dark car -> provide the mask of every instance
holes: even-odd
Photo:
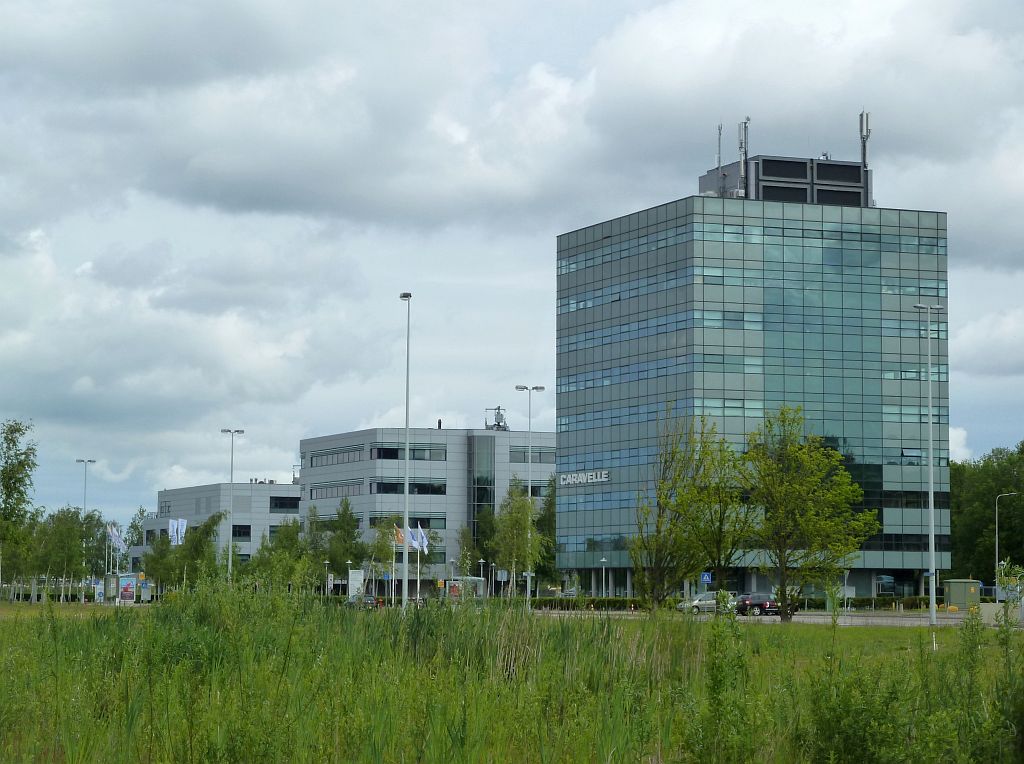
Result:
[[[776,615],[780,614],[780,610],[779,603],[775,596],[769,593],[746,593],[739,596],[736,602],[735,612],[740,615],[752,615],[756,616],[765,615]]]
[[[372,595],[352,595],[345,601],[345,606],[349,608],[364,610],[362,609],[370,610],[378,608],[378,600]]]

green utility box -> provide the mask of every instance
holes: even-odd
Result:
[[[969,579],[948,579],[944,582],[945,594],[945,602],[947,606],[955,606],[959,609],[965,611],[980,605],[981,590],[982,582],[977,580]]]

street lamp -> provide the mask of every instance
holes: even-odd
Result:
[[[481,558],[481,559],[477,560],[480,567],[480,578],[483,579],[483,567],[485,563],[485,560]]]
[[[232,580],[233,537],[233,499],[234,495],[233,486],[233,457],[235,436],[244,434],[244,430],[240,429],[222,428],[220,433],[229,435],[231,440],[229,486],[229,512],[228,535],[228,578],[229,584]]]
[[[329,560],[324,560],[325,574],[324,598],[325,602],[327,597],[328,581],[328,572]]]
[[[406,612],[408,601],[408,590],[409,540],[408,536],[409,520],[409,473],[410,443],[409,410],[410,392],[410,347],[411,325],[411,300],[412,294],[408,292],[401,292],[399,298],[407,304],[406,368],[405,391],[405,443],[404,466],[404,506],[403,519],[404,523],[403,564],[402,611]]]
[[[530,610],[530,595],[531,573],[532,564],[530,551],[534,508],[533,504],[532,483],[532,392],[541,392],[545,390],[544,386],[540,385],[529,386],[525,385],[516,385],[514,390],[528,392],[528,427],[527,492],[530,504],[530,514],[527,532],[528,568],[526,572],[526,609]]]
[[[351,560],[346,560],[346,596],[351,597],[350,582],[350,572],[352,563]]]
[[[452,579],[454,579],[456,574],[456,560],[453,559],[448,561],[451,567],[451,571]]]
[[[94,459],[76,459],[76,463],[83,463],[83,503],[82,508],[83,516],[87,511],[87,473],[88,465],[96,463]]]
[[[495,563],[491,561],[490,566],[490,590],[491,596],[495,596]]]
[[[936,599],[935,520],[934,491],[934,468],[933,433],[934,419],[932,394],[931,313],[934,309],[937,313],[943,309],[941,305],[914,304],[915,309],[925,311],[926,325],[927,365],[928,439],[929,485],[928,490],[929,512],[929,577],[930,581],[929,604],[929,620],[932,627],[937,626]]]
[[[602,596],[606,598],[607,597],[606,574],[606,570],[607,558],[602,557],[600,561],[602,565]]]
[[[1010,492],[997,495],[995,502],[995,551],[996,573],[996,594],[998,602],[998,573],[1000,560],[999,557],[999,525],[998,521],[999,513],[999,499],[1003,497],[1015,496],[1020,495],[1016,492]]]
[[[94,459],[76,459],[76,463],[83,463],[83,502],[82,509],[83,519],[87,511],[87,475],[88,465],[96,463]],[[2,564],[2,557],[0,557],[0,564]],[[0,583],[2,583],[2,576],[0,576]]]

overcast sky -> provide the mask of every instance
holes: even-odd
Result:
[[[526,401],[515,383],[548,385],[534,400],[535,428],[554,428],[555,236],[561,232],[697,192],[696,177],[714,164],[716,123],[726,123],[725,158],[735,158],[735,122],[750,115],[752,152],[857,159],[857,114],[872,111],[871,162],[879,206],[947,210],[949,225],[952,455],[963,458],[1024,440],[1021,412],[1024,272],[1020,229],[1024,200],[1024,9],[1018,1],[648,2],[641,0],[474,2],[149,2],[10,0],[0,7],[0,418],[32,419],[40,452],[35,501],[50,508],[81,503],[83,458],[91,458],[88,505],[124,521],[139,504],[153,510],[158,489],[226,480],[229,445],[222,426],[247,430],[236,444],[236,476],[289,480],[301,437],[403,422],[405,309],[398,292],[412,291],[412,425],[481,426],[486,407],[506,406],[513,429],[526,428]]]

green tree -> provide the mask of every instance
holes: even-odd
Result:
[[[496,520],[493,506],[485,505],[477,509],[476,518],[476,534],[475,543],[481,554],[487,560],[492,562],[495,558],[494,539],[496,531]]]
[[[144,532],[143,523],[147,516],[147,512],[145,508],[140,505],[134,514],[128,525],[124,538],[125,542],[129,547],[136,546],[142,546],[144,543]]]
[[[13,419],[0,422],[0,565],[5,554],[9,557],[27,552],[16,548],[29,542],[26,534],[31,504],[31,498],[33,486],[33,474],[37,466],[37,444],[28,438],[33,425]]]
[[[472,530],[469,526],[463,526],[459,528],[457,535],[457,541],[460,550],[457,559],[457,567],[461,575],[466,576],[476,573],[476,561],[480,558],[474,542]]]
[[[396,543],[395,529],[403,519],[397,515],[393,515],[378,519],[373,539],[369,545],[366,556],[369,560],[372,585],[369,591],[376,592],[376,582],[384,571],[390,572]]]
[[[536,524],[537,530],[544,540],[536,570],[539,580],[553,584],[559,581],[559,572],[556,567],[555,545],[556,525],[556,477],[553,473],[549,478],[537,517]]]
[[[778,574],[778,596],[783,621],[791,620],[790,602],[794,591],[807,582],[823,583],[837,575],[866,538],[879,530],[876,511],[854,511],[852,506],[861,501],[863,493],[845,468],[838,452],[823,445],[820,436],[804,436],[804,419],[800,410],[783,406],[777,413],[766,416],[762,426],[748,436],[743,476],[751,505],[760,509],[762,516],[752,536],[755,548],[761,549],[767,562]]]
[[[700,473],[693,461],[700,455],[697,445],[692,439],[693,430],[669,415],[660,425],[658,454],[653,466],[654,473],[651,488],[638,498],[636,514],[636,534],[627,542],[634,569],[634,580],[638,594],[648,602],[653,611],[699,567],[692,545],[688,544],[679,508],[696,500],[700,486],[694,482]]]
[[[995,500],[998,495],[1015,492],[1020,495],[1002,497],[999,508],[999,556],[1004,560],[1024,561],[1024,494],[1024,464],[1024,440],[1013,449],[996,448],[979,459],[950,464],[952,576],[958,578],[981,578],[987,581],[993,579],[995,563]]]
[[[86,512],[82,519],[85,558],[84,562],[86,571],[90,575],[95,577],[105,572],[106,558],[106,545],[107,539],[105,527],[105,521],[98,509],[93,509]]]
[[[174,547],[171,558],[174,562],[174,580],[195,581],[205,575],[214,575],[218,570],[217,554],[215,541],[220,525],[224,518],[225,512],[216,512],[201,523],[189,527],[180,545]]]
[[[171,545],[169,536],[158,533],[148,551],[144,552],[142,560],[142,568],[159,593],[165,587],[173,584],[181,580],[177,576],[177,562],[174,558],[174,549]]]
[[[724,589],[728,570],[739,565],[750,544],[760,513],[744,500],[740,477],[740,461],[735,451],[725,438],[718,435],[717,427],[702,416],[689,419],[682,433],[680,448],[685,467],[683,475],[686,488],[677,494],[678,519],[688,551],[683,559],[692,560],[701,568],[711,568],[717,588]]]
[[[40,529],[40,544],[41,566],[47,573],[64,581],[79,578],[84,571],[84,561],[83,544],[84,538],[81,508],[65,506],[47,516]],[[65,598],[63,583],[60,593],[61,601]]]
[[[345,571],[348,567],[347,561],[351,561],[352,566],[359,566],[367,555],[367,546],[361,539],[359,518],[353,513],[348,497],[341,501],[331,528],[332,532],[327,543],[327,553],[326,557],[330,562],[331,568],[335,571]]]
[[[495,557],[497,564],[511,571],[512,583],[508,590],[510,595],[517,585],[517,571],[534,569],[539,560],[544,541],[535,526],[535,512],[532,501],[527,495],[522,481],[514,477],[510,483],[509,490],[501,504],[496,519],[496,530],[494,539]]]

